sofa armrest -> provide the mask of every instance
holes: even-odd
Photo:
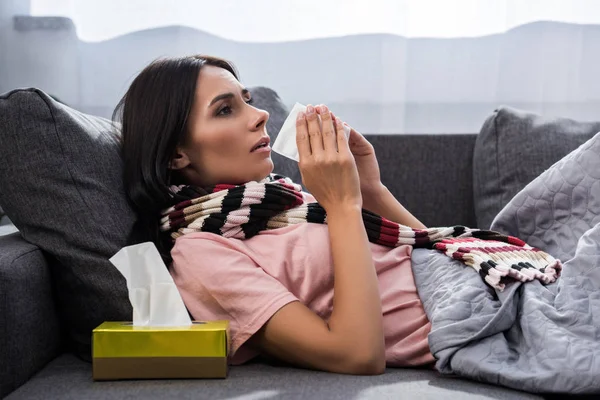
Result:
[[[59,354],[61,345],[59,323],[56,312],[50,275],[46,259],[40,249],[26,241],[25,241],[18,232],[0,237],[0,394],[2,398],[25,382],[33,375]]]

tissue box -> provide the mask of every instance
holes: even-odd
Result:
[[[225,378],[227,374],[227,358],[229,350],[229,321],[211,321],[209,322],[195,322],[189,326],[162,327],[142,326],[133,326],[131,322],[105,322],[93,330],[93,380],[143,379],[198,378]]]

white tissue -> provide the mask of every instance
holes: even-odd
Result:
[[[276,138],[276,139],[272,147],[272,150],[280,154],[297,162],[299,161],[299,155],[296,143],[296,121],[298,113],[306,110],[306,106],[299,103],[296,103],[289,114]],[[344,125],[344,131],[348,139],[351,129],[348,125]],[[320,115],[319,117],[319,122],[321,123]]]
[[[180,294],[159,253],[154,244],[149,242],[125,247],[115,254],[110,260],[126,279],[129,296],[133,309],[133,326],[183,326],[192,324]]]

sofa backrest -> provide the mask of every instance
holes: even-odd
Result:
[[[473,200],[472,172],[473,150],[477,134],[445,134],[415,135],[401,134],[399,135],[367,135],[366,137],[374,146],[380,165],[382,181],[405,207],[428,227],[460,225],[476,228],[476,223]]]

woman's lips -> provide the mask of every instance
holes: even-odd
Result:
[[[259,149],[264,147],[268,147],[270,144],[270,137],[265,135],[266,136],[261,137],[261,138],[255,145],[252,149],[251,152],[253,152]]]
[[[260,147],[252,151],[252,153],[267,153],[271,152],[271,148],[268,144],[267,146]]]

